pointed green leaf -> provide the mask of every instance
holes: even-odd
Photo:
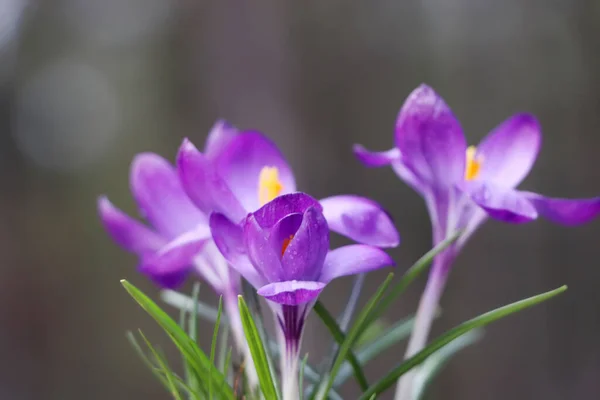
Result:
[[[452,341],[431,355],[423,364],[420,368],[415,378],[415,386],[413,398],[419,400],[423,400],[427,388],[451,358],[459,351],[479,341],[483,336],[483,330],[480,328],[468,332]]]
[[[387,289],[393,278],[394,274],[390,273],[361,311],[355,321],[348,333],[345,340],[340,346],[339,351],[329,375],[329,377],[326,388],[323,393],[324,397],[326,398],[342,365],[359,336],[366,328],[366,324],[368,324],[369,317],[376,305],[380,302],[381,298]]]
[[[341,330],[335,319],[319,300],[314,305],[313,309],[328,329],[335,340],[340,346],[344,343],[346,336]],[[359,362],[358,361],[351,348],[347,352],[347,358],[353,370],[358,383],[363,391],[367,389],[369,385]]]
[[[469,331],[489,324],[497,320],[550,299],[566,290],[568,286],[563,286],[554,290],[513,303],[489,312],[463,323],[442,335],[421,351],[412,357],[406,360],[369,388],[359,399],[364,400],[370,399],[372,395],[382,393],[393,385],[404,374],[427,359],[432,354],[453,340]]]
[[[205,392],[207,388],[206,376],[214,379],[215,387],[219,388],[219,397],[226,399],[234,399],[232,388],[227,384],[223,375],[214,365],[202,350],[198,347],[197,343],[190,338],[183,329],[150,299],[138,289],[125,280],[122,280],[121,283],[127,291],[149,315],[153,317],[166,332],[173,342],[188,361],[192,370]]]
[[[264,346],[254,321],[242,296],[238,296],[238,302],[242,323],[248,344],[256,370],[258,376],[261,389],[265,399],[274,400],[278,398]]]

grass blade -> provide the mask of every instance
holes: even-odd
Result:
[[[182,400],[180,392],[177,388],[173,374],[171,370],[162,356],[158,353],[140,330],[139,334],[144,341],[146,345],[151,352],[154,358],[158,364],[158,366],[163,373],[166,380],[169,391],[175,400]]]
[[[314,305],[313,309],[328,329],[335,340],[340,346],[344,343],[347,337],[338,325],[335,319],[319,300]],[[359,362],[358,361],[351,348],[347,352],[347,359],[351,366],[357,381],[363,391],[367,390],[369,386],[368,382]]]
[[[366,329],[366,326],[369,322],[369,316],[375,307],[379,302],[387,289],[393,278],[394,274],[390,273],[385,280],[380,286],[376,292],[361,311],[352,327],[349,331],[344,341],[341,345],[333,366],[330,372],[326,388],[323,393],[324,398],[326,398],[331,388],[339,370],[344,362],[347,358],[349,353],[355,342],[363,331]]]
[[[251,314],[242,296],[238,296],[238,302],[242,323],[248,344],[259,380],[260,386],[265,399],[274,400],[278,398],[277,392],[274,383],[266,353],[264,346]]]
[[[226,384],[223,374],[212,364],[207,356],[198,346],[196,342],[191,339],[183,329],[150,299],[138,289],[125,280],[122,280],[121,283],[127,291],[150,316],[162,327],[179,350],[189,363],[192,370],[199,382],[202,389],[205,393],[207,388],[205,380],[207,376],[212,376],[219,388],[219,398],[234,400],[232,388]]]
[[[196,310],[197,315],[206,320],[213,323],[216,322],[217,316],[217,310],[213,307],[198,301],[194,302],[192,298],[176,291],[170,290],[162,290],[160,293],[161,300],[167,304],[180,310],[185,310],[188,312],[192,312]],[[227,316],[223,314],[221,322],[222,326],[228,325]]]
[[[540,303],[550,299],[564,292],[568,286],[563,286],[554,290],[513,303],[499,308],[479,316],[463,323],[447,332],[435,340],[427,347],[412,357],[406,360],[369,388],[360,398],[360,400],[366,400],[371,398],[371,396],[380,394],[392,386],[404,374],[427,359],[432,354],[453,340],[472,330],[489,324],[497,320]]]
[[[459,351],[479,341],[483,336],[483,329],[474,329],[457,338],[446,345],[430,356],[423,364],[416,377],[414,394],[413,398],[417,400],[423,400],[427,388],[451,358]]]
[[[307,362],[308,356],[306,353],[301,362],[299,373],[299,397],[303,399],[303,393],[304,377],[304,373]]]

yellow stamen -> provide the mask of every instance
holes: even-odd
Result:
[[[466,151],[466,159],[465,176],[465,180],[469,181],[477,178],[481,170],[483,159],[481,156],[476,154],[476,146],[469,146]]]
[[[272,167],[266,166],[261,169],[259,176],[258,189],[259,202],[261,206],[269,202],[275,198],[281,193],[284,188],[278,177],[278,171],[277,167]]]
[[[294,237],[294,235],[290,235],[289,237],[284,239],[282,245],[281,255],[283,256],[287,248],[293,239]]]

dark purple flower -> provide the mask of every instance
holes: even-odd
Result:
[[[281,329],[282,355],[282,369],[284,373],[284,393],[294,393],[298,352],[305,320],[308,312],[325,286],[336,277],[366,272],[394,264],[391,258],[383,251],[373,246],[360,244],[346,246],[329,251],[329,227],[324,215],[322,203],[303,193],[298,192],[279,196],[246,217],[238,225],[221,213],[213,213],[210,218],[211,231],[217,247],[234,268],[256,288],[259,294],[267,299],[276,316]]]
[[[292,170],[275,144],[259,132],[239,132],[227,125],[227,133],[209,139],[204,153],[199,152],[190,141],[185,140],[180,149],[177,160],[178,170],[184,187],[190,197],[199,208],[207,214],[214,211],[223,214],[236,223],[240,221],[249,213],[254,211],[280,195],[296,192],[296,183]],[[324,214],[332,230],[359,242],[380,247],[396,247],[399,243],[399,235],[388,215],[376,202],[362,197],[347,195],[331,197],[321,200]]]
[[[434,227],[434,242],[438,243],[456,230],[465,229],[464,233],[455,248],[460,248],[468,238],[488,216],[510,223],[525,223],[542,216],[554,222],[565,225],[577,225],[593,219],[600,211],[600,198],[570,200],[551,198],[529,192],[520,191],[514,188],[526,177],[537,157],[541,139],[541,131],[537,120],[529,114],[517,114],[496,127],[477,147],[473,146],[468,147],[460,124],[442,98],[430,87],[423,85],[411,93],[400,111],[396,124],[395,149],[379,153],[371,152],[357,145],[354,150],[356,155],[365,165],[373,167],[390,165],[399,176],[422,195],[427,203]]]

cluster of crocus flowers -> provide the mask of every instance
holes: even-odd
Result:
[[[275,144],[259,132],[241,132],[224,122],[218,122],[209,133],[204,152],[200,152],[189,140],[184,140],[177,156],[176,168],[155,154],[144,154],[137,156],[132,166],[131,187],[143,215],[154,228],[149,228],[118,210],[105,197],[99,200],[100,214],[105,227],[118,244],[140,256],[140,270],[162,287],[174,287],[182,283],[191,268],[218,293],[222,294],[231,321],[239,321],[238,311],[232,301],[240,291],[240,274],[268,301],[276,317],[281,347],[281,363],[284,399],[298,398],[297,381],[298,358],[305,319],[320,292],[335,277],[365,272],[394,264],[389,256],[379,248],[398,246],[399,235],[388,215],[377,203],[369,199],[352,195],[333,196],[319,201],[297,190],[292,170]],[[329,246],[330,229],[359,243],[330,251]],[[234,336],[244,338],[240,323],[233,323]]]
[[[406,357],[410,357],[425,346],[432,321],[451,266],[458,253],[470,236],[488,217],[514,224],[530,222],[540,216],[562,225],[577,225],[592,220],[600,211],[600,198],[582,199],[577,200],[552,198],[531,192],[520,191],[516,188],[526,176],[537,158],[541,140],[541,129],[535,118],[527,114],[515,115],[498,126],[477,146],[468,147],[460,124],[442,98],[430,87],[422,85],[410,94],[398,115],[395,132],[395,147],[388,151],[376,153],[368,151],[360,146],[355,146],[355,154],[365,165],[373,167],[390,165],[399,177],[421,194],[427,205],[432,223],[434,244],[438,244],[458,230],[464,231],[458,241],[436,258],[417,312],[415,327],[408,345]],[[408,373],[398,386],[397,399],[410,400],[412,376]]]

